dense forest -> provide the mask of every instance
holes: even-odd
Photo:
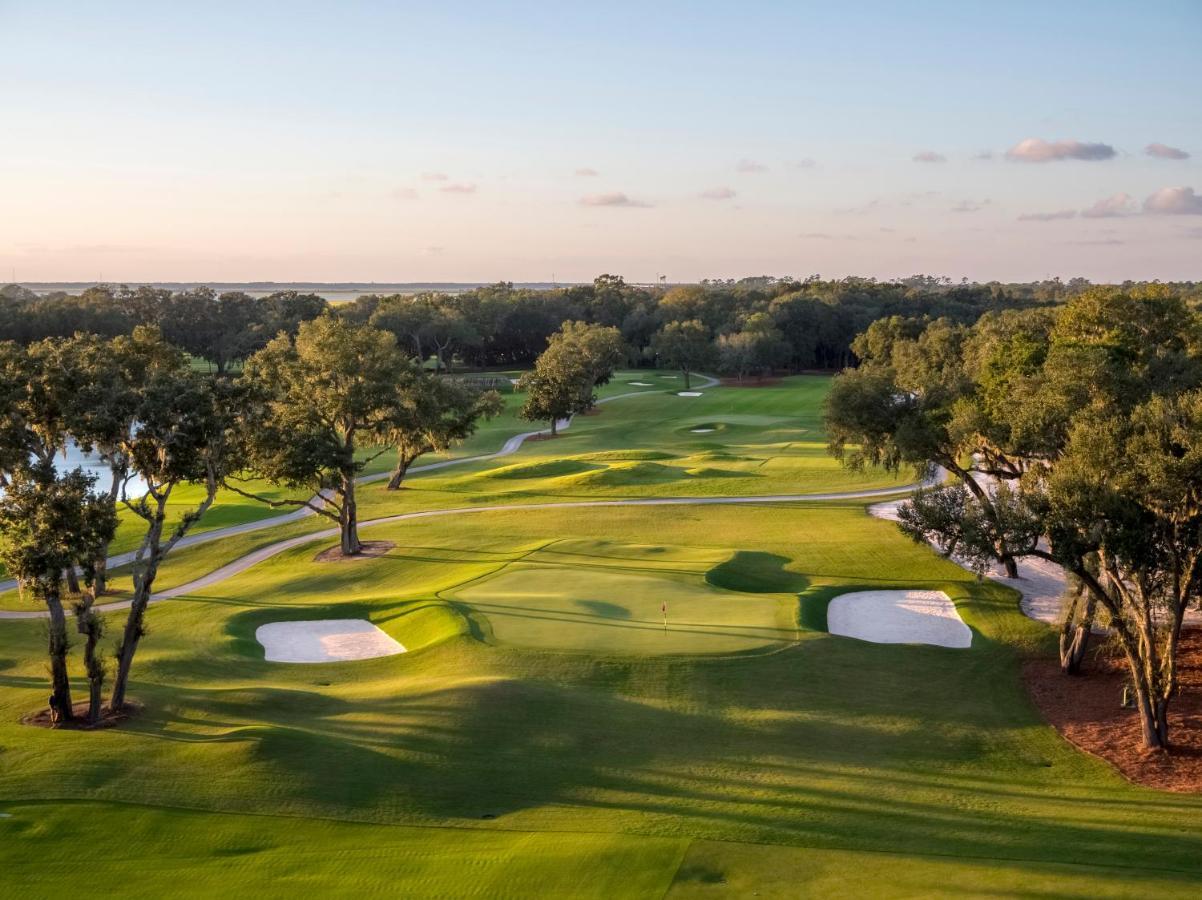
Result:
[[[206,288],[175,292],[157,287],[96,286],[77,294],[38,295],[15,284],[0,289],[0,339],[23,343],[82,332],[111,337],[131,333],[137,325],[156,325],[167,340],[224,372],[258,350],[279,332],[294,333],[299,324],[330,310],[354,323],[369,323],[389,331],[418,358],[474,368],[528,366],[546,346],[548,338],[570,320],[619,328],[634,363],[653,362],[664,343],[654,338],[674,323],[712,348],[696,359],[738,375],[772,369],[840,369],[856,361],[852,341],[874,321],[895,316],[971,324],[987,312],[1059,305],[1091,286],[1084,278],[1020,284],[954,282],[924,275],[898,280],[757,277],[660,288],[631,285],[618,276],[602,275],[589,284],[545,290],[522,289],[505,282],[457,294],[370,295],[332,306],[318,295],[285,290],[258,298],[239,292],[218,293]],[[1170,287],[1190,304],[1202,304],[1202,284],[1182,283]]]

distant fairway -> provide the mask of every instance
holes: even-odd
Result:
[[[500,643],[539,649],[583,651],[606,655],[725,654],[782,646],[796,638],[797,597],[744,594],[711,586],[705,579],[706,571],[721,564],[725,554],[656,546],[630,546],[596,542],[556,542],[496,572],[443,595],[465,607],[487,631],[488,637]]]

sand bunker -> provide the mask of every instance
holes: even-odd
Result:
[[[265,649],[265,659],[272,662],[313,663],[360,660],[405,653],[405,647],[368,621],[355,619],[335,619],[268,623],[258,628],[254,636]]]
[[[831,600],[827,612],[829,633],[877,643],[919,643],[956,648],[971,647],[972,632],[960,617],[950,598],[942,591],[904,590],[879,590],[843,594]]]
[[[702,392],[685,391],[681,391],[683,392],[678,392],[678,396],[687,397],[698,397],[702,396]]]
[[[717,430],[713,428],[695,428],[691,429],[691,433],[711,433]]]
[[[644,382],[638,381],[627,382],[630,386],[653,386],[652,384]]]

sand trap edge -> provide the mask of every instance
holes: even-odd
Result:
[[[844,593],[832,599],[827,608],[828,633],[880,644],[922,644],[959,649],[971,648],[972,631],[962,619],[953,601],[943,591],[925,590],[877,590]]]
[[[257,627],[254,638],[264,648],[264,661],[282,663],[322,663],[355,661],[397,655],[406,652],[406,647],[366,619],[322,619],[273,622]]]

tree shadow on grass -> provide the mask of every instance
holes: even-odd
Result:
[[[810,583],[805,575],[785,568],[794,561],[780,555],[759,551],[740,550],[732,554],[730,558],[706,572],[706,581],[714,586],[728,590],[749,593],[801,593]]]

